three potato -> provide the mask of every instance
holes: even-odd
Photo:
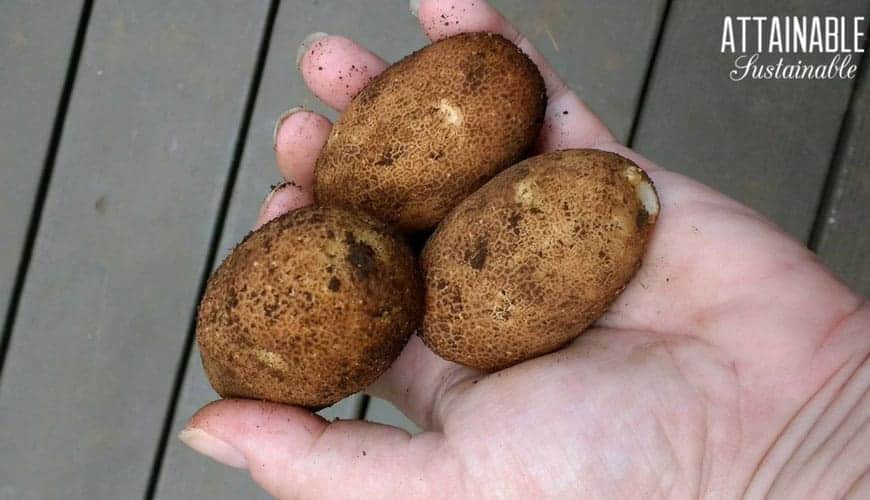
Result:
[[[632,162],[615,154],[589,150],[562,151],[531,158],[498,173],[526,156],[538,135],[546,105],[544,83],[534,64],[515,46],[497,34],[462,34],[435,43],[391,66],[357,95],[334,127],[316,163],[315,198],[321,207],[302,209],[279,217],[247,237],[212,276],[199,309],[197,339],[207,377],[221,396],[264,399],[314,408],[327,406],[366,387],[390,366],[416,328],[430,349],[449,360],[490,372],[550,352],[582,333],[612,302],[637,269],[658,213],[658,200],[648,176]],[[407,233],[436,227],[421,256],[422,277],[407,242],[389,227]]]

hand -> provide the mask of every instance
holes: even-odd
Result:
[[[538,147],[540,152],[573,147],[599,148],[629,157],[650,174],[661,197],[662,211],[642,268],[605,316],[565,349],[487,376],[440,359],[414,336],[398,360],[369,391],[392,402],[427,431],[414,437],[397,428],[359,421],[329,422],[300,408],[232,399],[209,404],[194,416],[181,439],[221,462],[248,469],[257,483],[280,498],[511,498],[736,497],[833,495],[870,489],[870,416],[870,308],[829,273],[808,250],[748,208],[681,175],[664,170],[621,145],[557,75],[530,43],[482,0],[422,0],[418,15],[425,33],[434,40],[464,31],[493,31],[515,41],[536,63],[547,81],[549,105]],[[284,119],[276,129],[276,158],[283,176],[297,183],[275,191],[263,206],[259,223],[311,202],[312,167],[331,126],[325,117],[301,110]],[[321,100],[340,111],[387,63],[350,40],[330,35],[310,44],[299,64],[307,85]],[[352,64],[363,73],[337,74]],[[441,14],[454,20],[445,27]]]

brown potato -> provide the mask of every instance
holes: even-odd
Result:
[[[366,387],[385,371],[398,355],[418,323],[422,310],[422,286],[410,248],[381,222],[336,208],[303,208],[277,218],[256,231],[240,243],[210,278],[198,314],[197,338],[204,368],[212,385],[222,397],[254,398],[315,408],[327,406]]]
[[[556,350],[579,335],[606,310],[638,268],[659,211],[656,193],[648,176],[632,162],[616,154],[592,150],[565,150],[530,158],[502,172],[456,207],[443,221],[424,249],[422,261],[426,293],[422,337],[428,346],[443,358],[482,370],[493,371]]]
[[[544,82],[535,65],[514,45],[499,35],[482,33],[456,35],[433,44],[392,65],[357,95],[335,125],[317,161],[315,173],[315,196],[319,204],[340,205],[366,212],[406,232],[433,228],[457,204],[499,171],[520,160],[533,144],[542,124],[546,103]]]

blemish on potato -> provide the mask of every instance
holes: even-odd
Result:
[[[648,215],[654,217],[658,215],[660,205],[658,198],[652,185],[649,181],[645,181],[636,185],[635,191],[637,195]]]
[[[533,200],[533,192],[534,182],[524,179],[523,179],[516,183],[514,190],[516,194],[514,198],[516,202],[525,205],[530,204]]]
[[[522,219],[522,215],[518,212],[514,212],[508,219],[508,227],[515,233],[513,234],[519,235],[519,223]]]
[[[488,244],[486,240],[481,238],[482,239],[478,239],[473,250],[466,253],[466,260],[471,268],[477,270],[481,270],[485,264],[488,252]]]
[[[639,168],[631,166],[624,169],[623,172],[624,177],[633,185],[637,185],[643,178],[642,174]]]
[[[467,87],[471,92],[476,92],[483,83],[485,75],[485,55],[479,52],[471,54],[464,66],[464,80]]]
[[[348,251],[346,259],[357,272],[360,277],[367,279],[375,267],[375,253],[373,248],[367,244],[356,239],[351,232],[347,232],[345,241]]]
[[[463,115],[460,109],[452,105],[445,99],[441,99],[437,107],[439,111],[444,115],[443,118],[446,123],[458,127],[462,125],[463,119]]]
[[[288,369],[288,365],[281,355],[273,352],[258,348],[251,349],[252,351],[257,358],[266,365],[274,369],[281,371]]]
[[[649,218],[649,213],[645,209],[641,208],[637,213],[636,218],[636,227],[641,230],[645,225]]]

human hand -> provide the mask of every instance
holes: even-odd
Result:
[[[647,171],[658,189],[662,210],[640,272],[597,324],[564,349],[487,376],[438,358],[416,337],[369,392],[391,401],[427,431],[414,437],[397,428],[359,421],[329,422],[300,408],[243,400],[217,401],[199,411],[181,436],[188,444],[222,462],[248,469],[257,483],[280,498],[401,498],[688,497],[833,496],[870,488],[870,395],[870,307],[828,273],[810,252],[749,209],[700,184],[659,167],[621,145],[559,78],[538,52],[495,11],[480,0],[423,0],[419,7],[420,24],[433,41],[463,31],[493,31],[515,41],[538,65],[547,83],[549,103],[538,151],[580,147],[609,150],[630,158]],[[310,202],[314,161],[331,128],[326,117],[300,110],[285,118],[276,130],[276,161],[283,176],[297,183],[277,190],[264,203],[258,224]],[[387,63],[348,39],[330,36],[311,43],[299,63],[307,84],[320,99],[340,111]],[[343,72],[352,64],[361,71]]]

